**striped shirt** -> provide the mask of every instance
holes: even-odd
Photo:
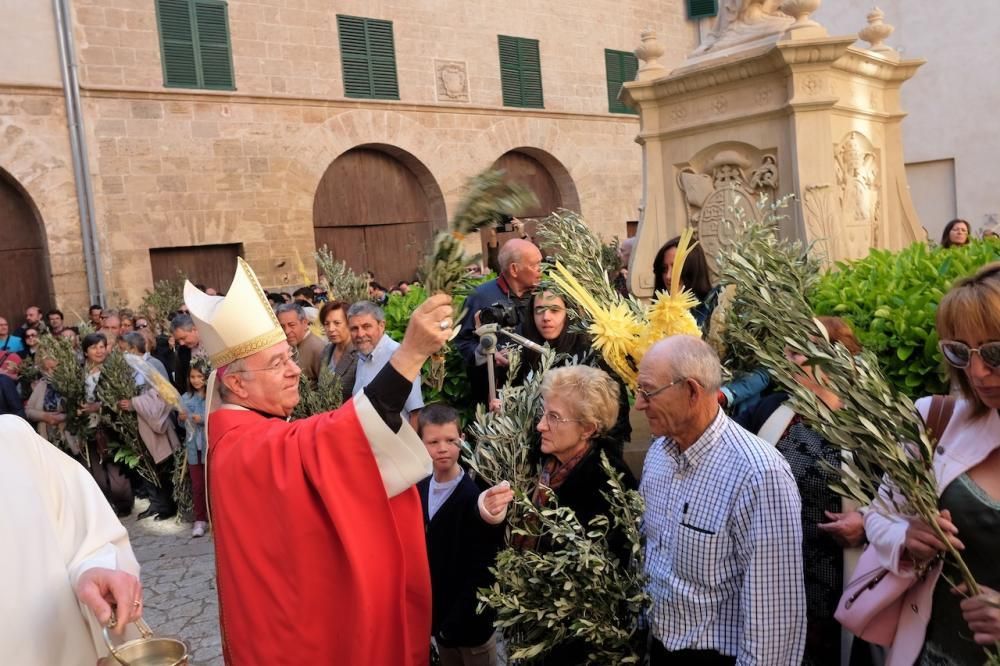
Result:
[[[731,421],[720,409],[714,421],[684,453],[670,437],[656,439],[647,454],[640,489],[646,503],[643,531],[646,539],[646,568],[652,600],[651,623],[653,634],[669,650],[693,649],[712,650],[737,658],[737,665],[791,666],[801,664],[806,634],[806,605],[803,575],[800,499],[795,481],[783,456],[773,447]]]

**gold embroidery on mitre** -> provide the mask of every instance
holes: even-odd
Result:
[[[249,340],[229,348],[211,357],[213,367],[219,368],[241,358],[244,358],[286,340],[286,336],[280,328],[268,331]]]

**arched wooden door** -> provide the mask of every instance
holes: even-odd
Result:
[[[537,200],[536,205],[519,213],[517,217],[525,222],[525,231],[534,237],[536,224],[559,208],[580,209],[568,172],[549,155],[543,155],[553,164],[552,168],[543,163],[541,159],[527,152],[528,149],[517,149],[506,153],[494,162],[493,168],[505,171],[505,180],[519,184],[533,191]],[[564,197],[556,175],[560,175],[570,190],[568,197]],[[501,244],[510,238],[516,237],[516,232],[503,232],[498,234],[498,239]],[[559,174],[553,173],[553,168],[558,168]],[[483,244],[485,254],[485,236]],[[541,151],[535,151],[541,155]]]
[[[0,273],[3,277],[0,289],[0,314],[8,319],[12,330],[23,322],[25,308],[36,304],[44,311],[52,307],[51,280],[42,228],[34,207],[27,195],[6,172],[0,169]]]
[[[376,280],[387,287],[401,280],[412,280],[422,257],[429,247],[436,229],[445,225],[443,199],[429,171],[414,157],[398,149],[367,147],[359,147],[346,152],[332,163],[320,181],[314,200],[314,234],[317,248],[327,245],[335,258],[345,261],[356,272],[372,270]]]

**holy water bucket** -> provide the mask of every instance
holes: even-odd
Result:
[[[134,622],[141,634],[141,638],[132,640],[117,646],[113,644],[108,630],[115,626],[115,618],[113,614],[111,620],[103,630],[104,639],[113,658],[120,664],[124,666],[188,666],[189,655],[187,645],[179,639],[168,637],[156,637],[148,625],[140,618]]]

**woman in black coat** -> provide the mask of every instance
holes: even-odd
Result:
[[[575,365],[547,370],[542,383],[543,412],[537,426],[541,438],[539,478],[532,494],[532,503],[540,509],[555,505],[572,509],[585,531],[595,517],[608,515],[609,503],[602,491],[608,490],[608,477],[601,463],[601,452],[606,453],[612,468],[623,477],[623,485],[628,489],[638,488],[636,480],[622,460],[613,451],[619,444],[604,435],[615,425],[618,413],[619,385],[603,370],[583,365]],[[591,647],[581,640],[572,640],[559,645],[532,664],[563,665],[584,663]],[[505,519],[507,506],[514,496],[503,483],[484,493],[480,514],[486,522],[499,523]],[[617,529],[608,534],[608,544],[620,567],[629,567],[628,539]],[[514,547],[545,552],[551,547],[544,539],[516,534],[511,541]]]

